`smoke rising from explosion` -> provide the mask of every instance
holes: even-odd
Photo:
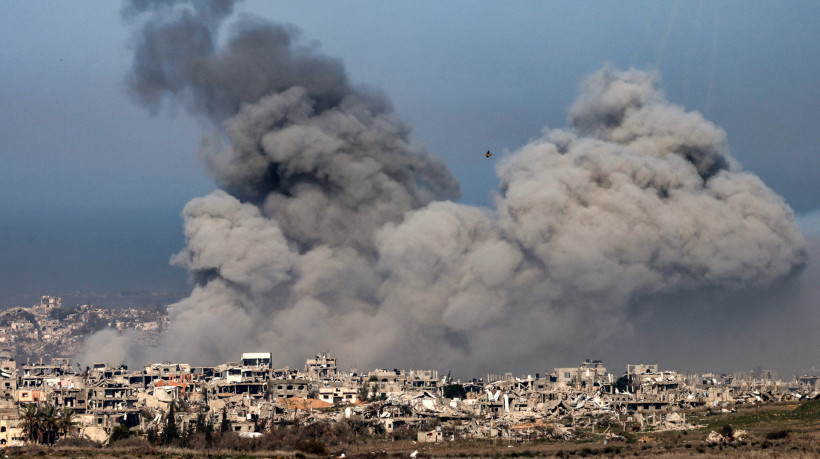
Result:
[[[138,2],[124,8],[128,20],[140,24],[128,85],[136,101],[155,113],[168,101],[214,122],[217,130],[205,138],[200,154],[221,189],[191,202],[183,209],[187,247],[171,261],[191,271],[195,284],[190,297],[172,306],[172,327],[156,350],[134,347],[130,337],[103,333],[90,337],[84,359],[141,362],[154,358],[209,364],[235,359],[242,351],[271,350],[280,362],[297,362],[320,349],[329,349],[345,361],[366,368],[390,364],[443,368],[469,372],[506,368],[512,363],[588,348],[630,328],[630,310],[636,299],[699,289],[765,286],[799,269],[806,261],[805,244],[789,207],[757,177],[744,171],[727,151],[725,132],[695,112],[688,112],[664,99],[656,74],[605,68],[583,82],[580,96],[571,108],[568,129],[549,131],[502,160],[497,169],[501,185],[492,210],[455,203],[459,187],[443,163],[409,142],[409,131],[382,94],[351,85],[340,62],[301,44],[296,29],[245,17],[231,26],[226,43],[219,45],[221,22],[232,13],[232,2]]]

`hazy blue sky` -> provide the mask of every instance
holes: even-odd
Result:
[[[464,203],[490,205],[497,182],[491,160],[482,157],[487,148],[498,154],[518,149],[545,126],[562,127],[580,80],[605,65],[659,69],[669,100],[700,111],[727,131],[732,155],[786,199],[799,214],[820,208],[817,135],[820,130],[820,73],[820,2],[723,2],[701,1],[669,2],[277,2],[246,1],[235,12],[297,25],[325,54],[342,58],[352,81],[381,89],[392,101],[396,110],[413,128],[413,139],[444,159],[461,184]],[[118,1],[5,1],[0,6],[0,298],[22,294],[59,294],[73,291],[186,290],[186,272],[168,266],[168,257],[183,247],[181,211],[186,202],[214,187],[195,155],[205,125],[182,111],[154,116],[131,104],[122,81],[130,65],[129,28],[120,21]]]

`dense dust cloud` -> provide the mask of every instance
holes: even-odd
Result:
[[[725,131],[702,117],[664,99],[656,73],[605,68],[583,81],[566,129],[550,130],[501,160],[497,168],[500,185],[492,210],[457,203],[458,185],[443,163],[409,141],[409,129],[393,112],[384,94],[350,84],[341,62],[302,44],[297,29],[246,17],[227,26],[227,40],[220,40],[232,3],[134,2],[124,12],[136,27],[135,60],[127,82],[135,101],[155,113],[165,104],[178,105],[214,123],[215,131],[205,136],[200,154],[220,189],[190,202],[183,211],[187,246],[171,260],[190,271],[195,284],[190,296],[170,308],[172,327],[155,350],[136,347],[129,336],[101,333],[90,338],[84,359],[140,363],[154,359],[210,364],[234,360],[244,351],[272,351],[278,365],[296,364],[320,349],[333,351],[345,365],[449,368],[464,372],[500,370],[527,362],[536,368],[570,349],[591,349],[630,329],[630,309],[639,298],[701,289],[763,287],[798,270],[806,261],[805,243],[787,203],[728,154]]]

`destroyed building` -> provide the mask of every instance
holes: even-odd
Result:
[[[335,422],[357,416],[364,420],[374,432],[390,432],[400,428],[420,429],[433,423],[444,427],[451,437],[528,439],[533,438],[571,438],[573,426],[595,429],[599,422],[627,429],[673,430],[693,428],[687,421],[687,412],[697,409],[728,410],[739,404],[752,404],[816,396],[817,378],[802,377],[787,384],[766,372],[718,376],[714,373],[686,375],[651,364],[629,364],[623,373],[611,374],[600,360],[587,360],[574,367],[560,367],[539,374],[516,377],[509,373],[461,382],[438,374],[434,369],[377,369],[363,373],[339,370],[337,359],[325,351],[305,360],[304,371],[275,366],[275,355],[267,352],[247,352],[237,360],[212,367],[198,367],[182,362],[149,363],[133,371],[124,365],[94,364],[86,368],[73,367],[67,358],[19,365],[10,354],[0,354],[0,444],[17,444],[23,440],[18,420],[27,405],[51,405],[60,410],[73,410],[79,425],[79,434],[102,442],[118,424],[143,432],[160,428],[172,402],[187,408],[176,413],[181,428],[192,424],[203,409],[213,421],[224,416],[232,431],[246,434],[280,425],[307,425],[317,422]],[[439,431],[419,430],[419,441],[441,441]]]

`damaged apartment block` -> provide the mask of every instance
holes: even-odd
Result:
[[[336,358],[325,351],[306,360],[303,371],[274,365],[274,356],[267,352],[243,353],[237,362],[228,362],[212,367],[198,367],[183,363],[150,363],[137,370],[100,363],[84,369],[72,367],[67,358],[18,366],[9,353],[0,354],[0,445],[22,444],[20,417],[28,405],[52,405],[59,411],[72,409],[78,424],[78,434],[102,442],[121,424],[137,432],[160,429],[172,403],[183,408],[176,411],[179,428],[190,426],[204,409],[213,421],[225,418],[231,430],[248,437],[278,425],[309,425],[320,421],[336,422],[354,417],[364,421],[372,433],[390,433],[397,429],[416,429],[419,442],[434,442],[457,438],[570,439],[575,426],[595,430],[600,425],[619,425],[622,430],[678,430],[694,428],[687,421],[687,413],[696,410],[727,411],[738,405],[802,399],[820,395],[817,376],[806,375],[786,383],[771,371],[731,374],[686,374],[662,369],[656,364],[629,364],[623,373],[611,374],[599,360],[587,360],[575,367],[563,367],[518,377],[509,373],[464,381],[441,378],[435,369],[376,369],[368,372],[340,371]],[[422,430],[429,425],[439,425],[439,430]]]

